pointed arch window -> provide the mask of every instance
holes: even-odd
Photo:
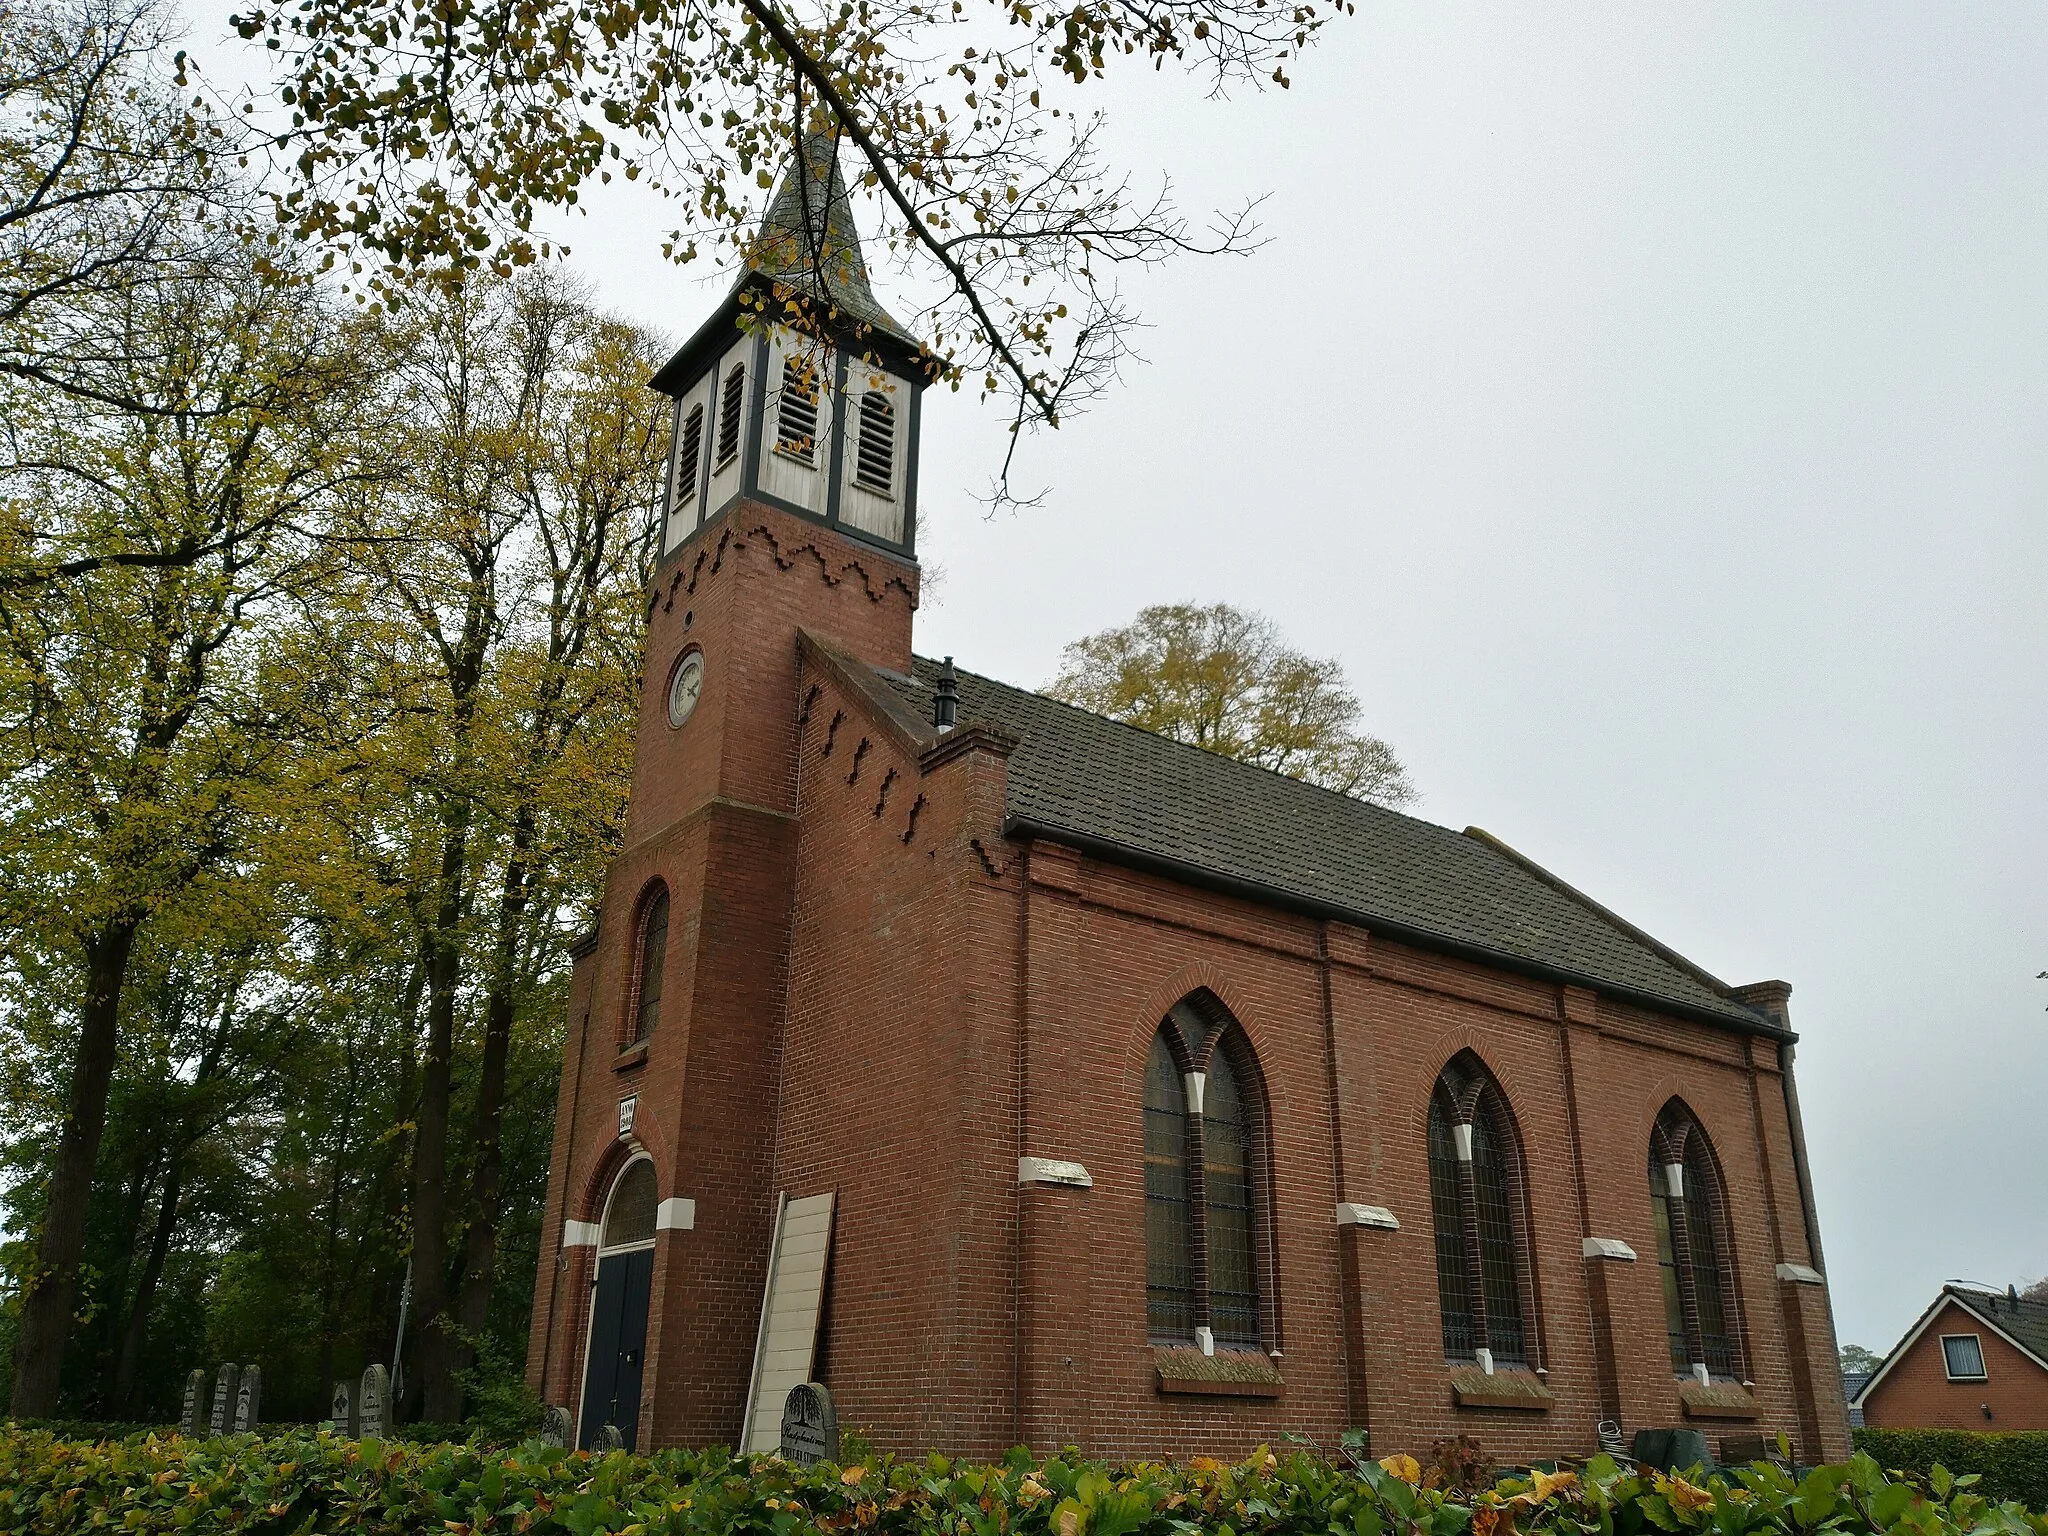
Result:
[[[1446,1067],[1432,1092],[1427,1123],[1427,1147],[1444,1352],[1449,1360],[1473,1360],[1486,1367],[1531,1365],[1530,1327],[1534,1306],[1520,1148],[1506,1104],[1493,1078],[1470,1052],[1463,1052]]]
[[[1268,1260],[1262,1199],[1264,1112],[1255,1067],[1246,1042],[1218,1003],[1204,1009],[1183,1003],[1162,1024],[1148,1051],[1144,1105],[1145,1228],[1148,1334],[1158,1343],[1189,1343],[1207,1335],[1216,1343],[1256,1349],[1262,1342],[1262,1273]]]
[[[1675,1374],[1740,1379],[1744,1365],[1736,1321],[1725,1190],[1708,1138],[1692,1113],[1675,1099],[1660,1113],[1649,1140],[1648,1177],[1672,1368]]]
[[[633,1043],[645,1042],[649,1038],[659,1017],[669,922],[669,896],[664,886],[645,905],[641,922],[636,974]]]

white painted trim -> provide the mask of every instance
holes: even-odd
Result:
[[[1092,1178],[1085,1166],[1078,1162],[1027,1156],[1018,1159],[1018,1178],[1020,1184],[1040,1184],[1082,1188],[1092,1188]]]
[[[1194,1331],[1195,1343],[1205,1357],[1213,1357],[1215,1350],[1215,1344],[1213,1331],[1210,1327],[1197,1327]]]
[[[1597,1258],[1628,1262],[1635,1262],[1638,1256],[1631,1246],[1621,1239],[1587,1236],[1582,1241],[1582,1256],[1589,1259]]]
[[[1783,1282],[1819,1285],[1825,1284],[1825,1277],[1818,1271],[1806,1265],[1793,1263],[1781,1263],[1775,1266],[1776,1277]]]
[[[1184,1075],[1184,1086],[1190,1114],[1203,1114],[1206,1080],[1206,1072],[1192,1072]]]
[[[571,1220],[564,1222],[561,1245],[563,1249],[598,1246],[602,1228],[600,1223]]]
[[[656,1230],[694,1230],[696,1212],[694,1199],[686,1197],[671,1197],[660,1201],[657,1209]]]
[[[1680,1161],[1664,1165],[1664,1174],[1666,1182],[1666,1192],[1669,1197],[1681,1199],[1685,1198],[1684,1187],[1684,1165]]]
[[[1711,1388],[1711,1374],[1708,1366],[1703,1363],[1694,1363],[1692,1367],[1692,1375],[1702,1388]]]
[[[1461,1122],[1453,1125],[1451,1129],[1457,1159],[1462,1162],[1469,1163],[1473,1161],[1473,1126],[1468,1122]]]
[[[1976,1383],[1988,1381],[1988,1362],[1985,1358],[1980,1335],[1976,1332],[1951,1334],[1945,1333],[1938,1336],[1944,1359],[1944,1371],[1946,1379],[1952,1382]],[[1946,1345],[1949,1340],[1967,1338],[1976,1344],[1981,1369],[1978,1374],[1969,1376],[1958,1376],[1950,1370]]]
[[[1335,1206],[1335,1221],[1338,1226],[1357,1226],[1400,1231],[1400,1224],[1392,1212],[1386,1207],[1363,1204],[1340,1202]]]
[[[1477,1347],[1474,1352],[1474,1359],[1485,1375],[1490,1376],[1495,1375],[1495,1362],[1490,1348],[1484,1347]]]

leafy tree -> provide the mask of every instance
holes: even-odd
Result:
[[[1251,244],[1246,210],[1198,234],[1161,193],[1139,196],[1099,151],[1100,116],[1086,107],[1084,87],[1122,59],[1190,70],[1217,89],[1286,81],[1286,65],[1349,0],[1167,0],[1140,8],[1109,0],[1064,5],[868,0],[850,7],[771,0],[646,0],[630,8],[545,0],[417,6],[405,0],[253,1],[237,17],[241,33],[280,52],[279,146],[293,165],[277,214],[298,232],[347,245],[372,289],[400,295],[422,269],[512,269],[550,251],[533,229],[539,208],[573,205],[589,177],[650,180],[684,211],[665,248],[677,260],[753,249],[753,204],[798,143],[847,155],[883,240],[926,296],[912,324],[937,375],[1011,401],[1017,425],[1053,424],[1113,378],[1133,320],[1116,287],[1115,268],[1189,250],[1242,251]],[[834,250],[816,252],[812,283],[791,285],[782,319],[813,327],[846,291]]]
[[[1841,1369],[1846,1373],[1857,1373],[1868,1374],[1874,1372],[1882,1362],[1883,1357],[1858,1344],[1843,1344],[1839,1352]]]
[[[1337,660],[1312,658],[1288,646],[1270,619],[1223,604],[1147,606],[1132,623],[1074,641],[1064,649],[1061,671],[1046,689],[1050,696],[1189,744],[1384,806],[1399,807],[1419,796],[1389,744],[1357,729],[1361,708]]]
[[[63,581],[0,589],[0,780],[0,944],[62,952],[76,992],[61,1012],[67,1089],[30,1271],[23,1277],[11,1405],[22,1417],[53,1413],[75,1300],[88,1203],[116,1060],[126,980],[139,935],[177,916],[208,880],[231,867],[311,728],[308,704],[348,691],[342,660],[289,621],[320,595],[341,568],[322,526],[337,502],[375,475],[354,453],[370,379],[359,336],[303,285],[266,275],[231,242],[206,261],[150,270],[112,296],[121,338],[108,371],[137,410],[20,383],[0,397],[14,455],[0,466],[0,527],[48,527],[69,547],[177,554],[180,558],[100,564]]]

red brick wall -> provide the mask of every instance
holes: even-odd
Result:
[[[1687,1422],[1669,1361],[1645,1167],[1650,1126],[1668,1098],[1682,1096],[1710,1137],[1727,1189],[1738,1311],[1756,1417],[1707,1430],[1790,1432],[1806,1460],[1842,1456],[1848,1446],[1824,1287],[1780,1281],[1778,1264],[1811,1264],[1775,1050],[1743,1037],[1438,955],[1001,836],[1005,764],[1001,742],[927,756],[795,640],[806,626],[880,666],[907,668],[915,569],[791,517],[750,507],[702,534],[656,580],[642,737],[627,848],[614,870],[596,950],[577,965],[530,1370],[551,1401],[576,1402],[590,1251],[554,1263],[562,1215],[593,1220],[621,1152],[613,1128],[619,1094],[637,1090],[662,1193],[697,1200],[696,1230],[664,1233],[657,1259],[642,1445],[730,1441],[739,1433],[774,1196],[837,1191],[836,1234],[815,1374],[833,1387],[842,1421],[891,1448],[991,1455],[1016,1442],[1142,1455],[1237,1454],[1290,1430],[1330,1444],[1349,1425],[1367,1426],[1379,1454],[1466,1431],[1504,1460],[1588,1450],[1596,1420],[1619,1413],[1626,1428]],[[1286,1386],[1278,1400],[1162,1395],[1145,1326],[1141,1099],[1144,1055],[1164,1011],[1199,986],[1229,1007],[1254,1049],[1269,1111],[1269,1333]],[[1552,1404],[1546,1413],[1454,1407],[1438,1316],[1424,1130],[1430,1088],[1449,1056],[1469,1047],[1489,1065],[1511,1106],[1524,1150],[1536,1309],[1527,1322]],[[664,1014],[642,1064],[618,1067],[635,903],[652,877],[669,880],[673,903]],[[667,668],[689,643],[708,659],[703,702],[682,732],[665,724]],[[1018,1187],[1019,1155],[1080,1161],[1093,1188]],[[1338,1200],[1390,1207],[1400,1231],[1337,1228]],[[1585,1236],[1625,1240],[1638,1262],[1584,1259]]]
[[[1865,1398],[1864,1415],[1867,1425],[1890,1428],[1940,1428],[1986,1431],[2048,1430],[2048,1372],[1951,1300]],[[1981,1342],[1987,1378],[1976,1382],[1951,1382],[1947,1378],[1940,1338],[1941,1334],[1976,1334]]]

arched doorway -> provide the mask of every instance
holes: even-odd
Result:
[[[628,1163],[613,1185],[602,1223],[589,1333],[578,1442],[585,1449],[597,1446],[604,1425],[616,1425],[628,1449],[636,1448],[658,1201],[656,1176],[652,1162],[643,1157]]]

